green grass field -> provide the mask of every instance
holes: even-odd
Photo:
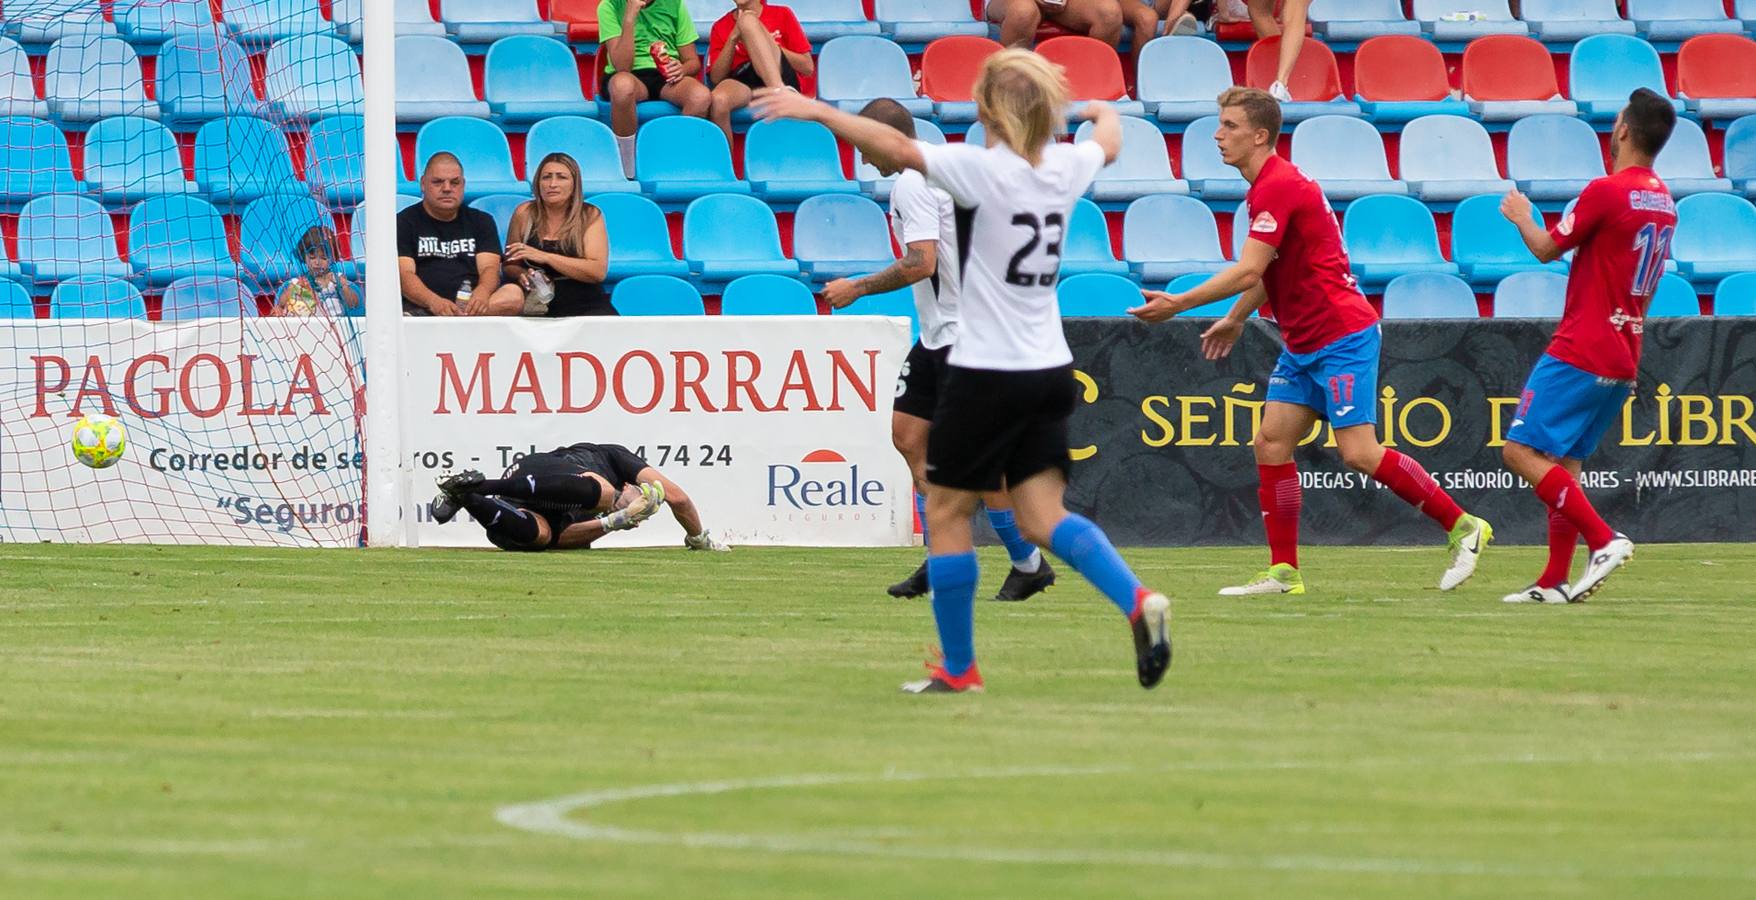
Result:
[[[918,551],[743,550],[712,556],[665,550],[529,556],[476,552],[330,552],[6,545],[0,559],[0,897],[651,897],[1752,896],[1756,891],[1756,635],[1747,592],[1756,558],[1752,545],[1649,546],[1589,605],[1509,608],[1497,598],[1535,573],[1539,548],[1496,549],[1457,595],[1434,590],[1444,550],[1314,549],[1305,555],[1311,594],[1299,600],[1220,600],[1213,590],[1259,568],[1260,550],[1125,551],[1144,576],[1175,598],[1176,665],[1160,690],[1139,690],[1125,624],[1085,583],[1069,575],[1047,598],[977,609],[986,695],[900,696],[933,634],[927,604],[887,599],[881,588],[916,564]],[[997,587],[1003,556],[984,550],[984,591]]]

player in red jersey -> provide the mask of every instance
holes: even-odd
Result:
[[[1534,367],[1524,388],[1503,454],[1506,467],[1532,485],[1549,510],[1549,562],[1533,586],[1503,598],[1508,602],[1576,602],[1584,600],[1633,555],[1632,541],[1611,529],[1595,511],[1577,480],[1584,459],[1591,454],[1630,396],[1638,370],[1645,310],[1664,272],[1678,217],[1669,190],[1651,168],[1674,128],[1676,113],[1668,100],[1647,88],[1636,90],[1616,121],[1611,140],[1613,174],[1590,182],[1573,209],[1551,233],[1535,221],[1529,199],[1515,190],[1503,198],[1502,211],[1537,258],[1546,263],[1577,247],[1568,282],[1563,317],[1547,350]],[[1580,582],[1569,589],[1567,582],[1577,541],[1583,535],[1591,554]]]
[[[1146,321],[1158,322],[1207,303],[1241,294],[1232,311],[1202,334],[1203,350],[1209,360],[1228,356],[1253,311],[1264,306],[1278,323],[1286,345],[1270,377],[1264,414],[1253,445],[1260,476],[1259,494],[1271,555],[1271,567],[1246,584],[1221,590],[1222,596],[1305,593],[1296,555],[1301,488],[1293,457],[1297,445],[1319,419],[1329,420],[1343,463],[1383,484],[1448,530],[1452,562],[1439,581],[1441,590],[1452,590],[1470,577],[1493,534],[1488,522],[1465,513],[1416,460],[1380,444],[1375,430],[1380,339],[1377,314],[1359,292],[1343,246],[1339,224],[1319,185],[1274,152],[1282,121],[1278,103],[1265,91],[1235,87],[1219,96],[1220,124],[1215,136],[1223,159],[1252,183],[1248,194],[1249,234],[1235,264],[1190,291],[1176,295],[1146,290],[1147,302],[1129,312]]]

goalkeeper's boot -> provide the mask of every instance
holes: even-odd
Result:
[[[928,677],[922,680],[907,682],[900,687],[902,692],[914,694],[982,692],[984,688],[982,678],[976,665],[972,662],[967,671],[960,675],[952,675],[944,668],[941,658],[940,662],[927,662]]]
[[[704,529],[700,534],[687,536],[684,543],[689,550],[698,551],[727,552],[732,549],[729,544],[714,537],[709,530]]]
[[[1243,585],[1222,588],[1218,593],[1222,596],[1246,596],[1268,594],[1303,595],[1305,591],[1301,573],[1293,566],[1284,563],[1274,565],[1262,572],[1249,582]]]
[[[650,482],[638,484],[639,496],[628,505],[600,516],[598,520],[607,532],[626,530],[636,527],[656,513],[664,501],[664,490],[661,482]]]
[[[439,524],[446,524],[453,520],[461,510],[461,502],[442,492],[436,496],[429,504],[429,512],[431,520]]]
[[[1634,552],[1634,544],[1626,535],[1618,532],[1608,544],[1592,552],[1585,571],[1579,583],[1575,585],[1570,595],[1573,602],[1582,602],[1599,590],[1606,579],[1631,559]]]
[[[887,592],[891,597],[903,599],[924,596],[930,592],[927,564],[923,561],[919,567],[907,578],[888,587]]]
[[[1161,594],[1141,589],[1137,596],[1136,604],[1130,619],[1137,659],[1137,673],[1141,687],[1150,689],[1161,681],[1172,660],[1172,646],[1168,629],[1169,611],[1169,599]]]
[[[445,495],[457,499],[461,499],[481,486],[486,480],[482,472],[472,469],[466,469],[439,479],[437,483],[439,490]]]
[[[1439,586],[1442,591],[1450,591],[1461,585],[1474,574],[1481,556],[1492,542],[1494,535],[1492,526],[1484,520],[1466,513],[1456,522],[1449,535],[1448,548],[1452,557],[1452,562],[1441,578]]]
[[[1544,587],[1534,584],[1525,589],[1505,596],[1502,602],[1513,603],[1564,604],[1573,602],[1568,586],[1564,584],[1554,587]]]
[[[998,601],[1023,601],[1036,594],[1047,591],[1056,581],[1056,574],[1046,558],[1042,558],[1035,572],[1026,573],[1016,568],[1011,569],[998,592],[992,599]]]

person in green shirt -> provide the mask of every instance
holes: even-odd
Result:
[[[608,96],[611,104],[611,122],[626,175],[633,177],[635,165],[636,104],[651,99],[662,99],[678,106],[684,115],[706,117],[711,99],[710,91],[697,77],[703,66],[694,44],[700,38],[683,0],[601,0],[599,7],[599,34],[608,60],[600,77],[600,95]],[[663,64],[650,53],[654,44],[664,45]]]

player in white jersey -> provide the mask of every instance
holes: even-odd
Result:
[[[959,213],[946,191],[928,185],[920,172],[881,167],[882,174],[897,176],[891,194],[891,225],[897,244],[905,249],[903,258],[880,272],[860,278],[835,280],[826,285],[822,296],[832,308],[844,308],[862,296],[885,293],[906,286],[911,287],[921,333],[902,366],[896,390],[892,423],[893,443],[909,465],[916,487],[915,502],[926,542],[930,536],[925,509],[928,435],[950,350],[957,333],[958,262],[961,257]],[[1021,602],[1053,585],[1057,576],[1038,548],[1022,537],[1008,496],[1000,490],[982,497],[991,526],[1006,548],[1013,566],[993,600]],[[900,103],[883,97],[867,104],[859,115],[884,123],[913,139],[914,119]],[[925,595],[930,590],[925,560],[909,577],[887,588],[892,597],[909,598]]]
[[[753,110],[759,119],[791,118],[821,122],[876,163],[920,171],[930,185],[945,190],[960,209],[971,210],[967,251],[959,256],[958,330],[930,429],[927,466],[932,602],[944,657],[924,680],[903,685],[913,693],[958,692],[982,688],[973,645],[973,594],[979,573],[969,523],[982,492],[1009,486],[1023,535],[1062,558],[1106,595],[1131,622],[1139,682],[1150,689],[1161,680],[1171,660],[1168,598],[1141,585],[1096,524],[1066,510],[1063,501],[1069,466],[1067,420],[1073,410],[1075,386],[1055,292],[1062,242],[1073,205],[1121,148],[1121,121],[1108,104],[1088,103],[1084,115],[1095,122],[1092,141],[1072,145],[1054,140],[1064,130],[1067,89],[1063,70],[1029,50],[1010,49],[986,58],[973,91],[990,146],[936,145],[911,140],[890,126],[843,112],[790,91],[759,91]]]

